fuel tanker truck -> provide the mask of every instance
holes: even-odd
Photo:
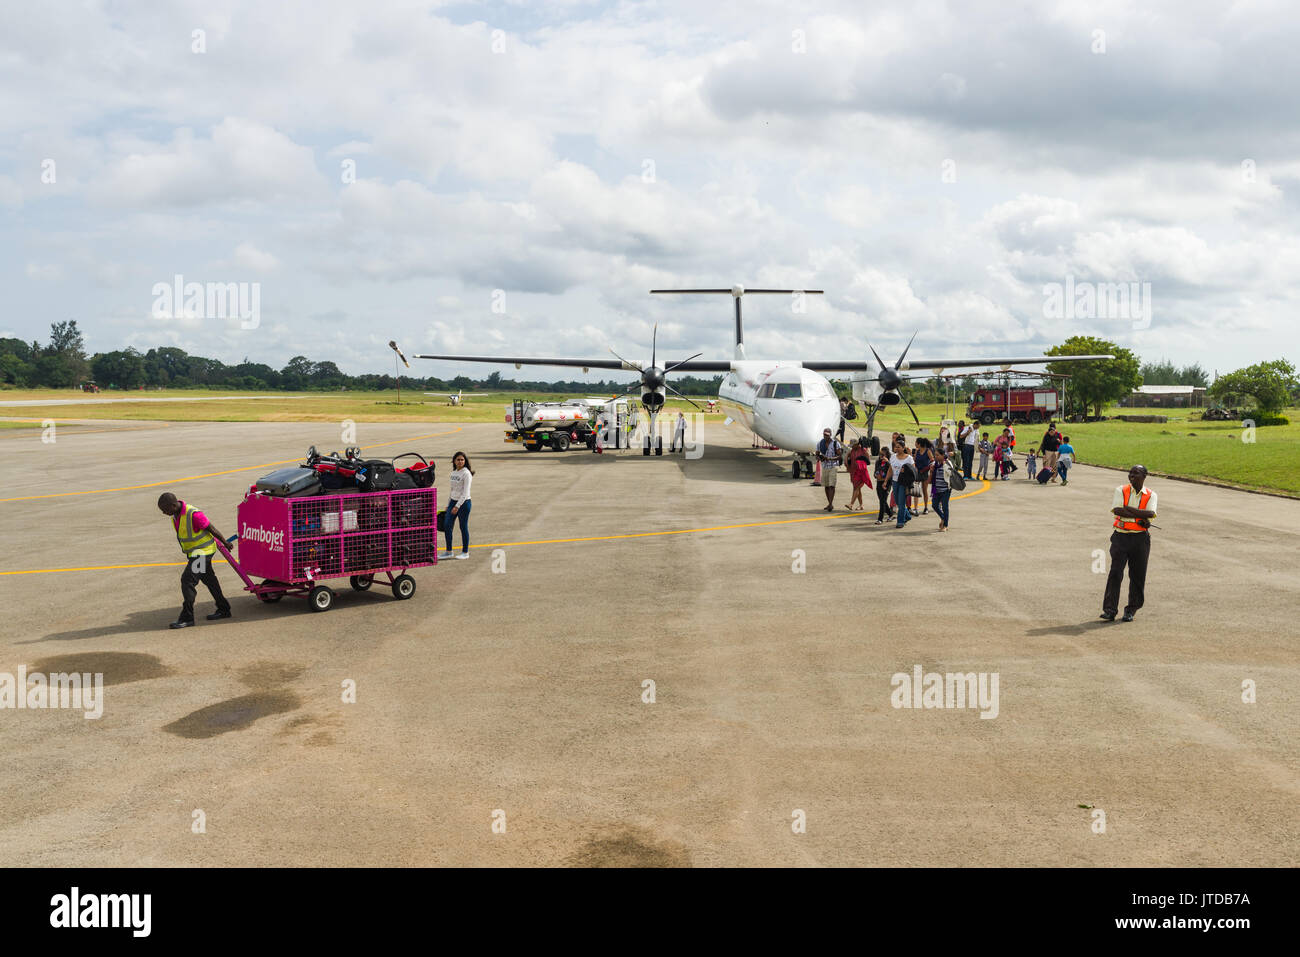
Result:
[[[596,439],[589,403],[580,399],[561,402],[534,402],[516,399],[512,404],[506,406],[506,442],[521,442],[527,451],[533,452],[549,447],[557,451],[567,451],[572,444],[581,443],[589,449],[594,448]]]

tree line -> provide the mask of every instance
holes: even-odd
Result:
[[[399,383],[393,373],[345,374],[331,361],[314,361],[305,356],[293,356],[282,369],[247,360],[232,366],[215,359],[190,354],[178,347],[158,347],[142,352],[134,348],[86,355],[84,340],[75,320],[53,323],[49,343],[0,337],[0,382],[16,387],[75,388],[90,381],[105,389],[132,390],[166,388],[197,388],[250,391],[394,391]],[[633,381],[556,381],[503,379],[498,371],[478,380],[463,375],[447,380],[432,376],[401,375],[401,387],[437,391],[537,391],[578,394],[623,392]],[[688,395],[714,395],[722,377],[701,379],[693,376],[673,377],[673,387]]]
[[[248,391],[384,391],[398,388],[398,379],[390,373],[347,375],[333,361],[314,361],[302,355],[292,357],[281,370],[248,360],[230,366],[216,359],[193,355],[177,347],[157,347],[144,352],[131,348],[87,355],[76,320],[52,323],[48,343],[0,337],[0,383],[18,387],[73,388],[92,380],[102,388],[129,390],[165,388],[201,388]],[[1138,356],[1115,343],[1093,337],[1075,336],[1048,350],[1047,355],[1113,354],[1114,360],[1075,364],[1047,364],[1048,373],[1069,375],[1067,391],[1072,403],[1100,415],[1104,406],[1123,398],[1143,384],[1207,386],[1208,376],[1199,363],[1179,368],[1167,359],[1143,364]],[[1300,389],[1293,365],[1281,358],[1219,375],[1207,393],[1214,401],[1237,405],[1247,398],[1260,412],[1273,413],[1300,402]],[[578,394],[622,393],[635,381],[555,381],[503,379],[498,371],[478,380],[464,375],[449,379],[402,375],[401,387],[437,391],[515,391]],[[903,393],[913,404],[944,402],[948,382],[931,377],[914,379],[903,386]],[[673,387],[685,395],[716,395],[722,377],[701,378],[684,374],[672,378]],[[978,388],[978,377],[965,376],[956,390],[960,402]]]

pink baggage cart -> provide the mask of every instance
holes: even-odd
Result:
[[[407,570],[438,563],[437,488],[417,489],[285,498],[250,490],[237,509],[238,560],[223,541],[217,547],[244,582],[246,589],[265,602],[277,602],[287,594],[306,596],[313,611],[324,612],[332,606],[336,593],[323,581],[347,577],[353,590],[366,591],[381,574],[398,600],[410,599],[417,585]]]

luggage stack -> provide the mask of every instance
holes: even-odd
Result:
[[[342,453],[319,454],[314,446],[309,449],[304,465],[280,469],[259,478],[251,490],[276,497],[293,498],[365,492],[431,488],[435,480],[435,466],[418,453],[404,453],[392,459],[363,459],[359,448],[348,448]],[[398,466],[397,461],[408,457],[414,460],[410,465]]]

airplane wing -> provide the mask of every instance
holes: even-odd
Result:
[[[575,367],[586,369],[606,369],[638,371],[635,367],[615,358],[593,358],[557,357],[543,358],[420,354],[412,357],[422,359],[486,363],[521,366],[525,365]],[[693,371],[727,372],[732,368],[732,360],[704,360],[692,359],[680,363],[664,362],[665,368],[672,367],[672,372]]]
[[[1062,362],[1095,361],[1115,358],[1113,354],[1089,355],[1014,357],[958,358],[928,360],[922,359],[908,360],[903,371],[932,370],[989,366],[999,367],[1026,364],[1044,364]],[[877,364],[868,360],[814,360],[801,362],[803,367],[816,371],[875,371]]]

